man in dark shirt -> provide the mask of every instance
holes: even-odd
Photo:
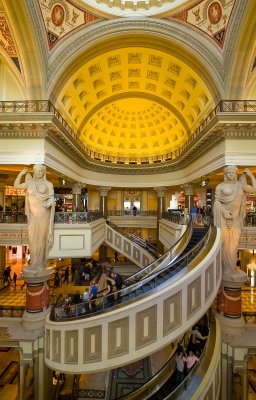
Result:
[[[123,280],[120,274],[116,273],[112,273],[111,276],[115,281],[116,289],[118,291],[122,289],[123,284]],[[117,298],[120,298],[121,297],[121,293],[119,293],[121,292],[117,293]]]

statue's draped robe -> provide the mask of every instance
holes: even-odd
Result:
[[[242,185],[240,181],[237,181],[231,194],[224,194],[222,190],[221,191],[221,186],[226,184],[221,184],[216,188],[214,208],[214,226],[221,227],[222,237],[222,264],[225,272],[232,272],[236,269],[237,255],[237,251],[242,227],[245,214],[245,197]],[[239,215],[231,220],[227,220],[223,215],[223,210],[225,209],[232,211],[229,206],[226,208],[225,206],[233,202],[233,207],[236,207],[236,198],[238,199],[237,204],[239,208]]]
[[[51,199],[54,194],[53,189],[49,187],[46,181],[38,185],[39,189],[38,189],[35,181],[31,179],[28,184],[26,195],[26,206],[25,210],[28,220],[29,247],[30,253],[30,269],[39,270],[46,268],[46,261],[53,243],[53,235],[54,213],[54,202],[51,207],[45,207],[47,201]]]

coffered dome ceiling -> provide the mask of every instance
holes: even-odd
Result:
[[[162,51],[139,47],[129,47],[106,52],[88,61],[73,74],[64,85],[58,97],[58,106],[61,112],[75,130],[93,158],[102,159],[106,156],[110,157],[112,162],[133,162],[140,163],[151,157],[164,155],[166,160],[169,153],[176,150],[185,143],[212,106],[212,96],[202,78],[190,67],[182,61],[175,57]]]

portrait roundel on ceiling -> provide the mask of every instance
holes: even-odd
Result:
[[[208,17],[211,23],[214,25],[220,22],[220,21],[222,17],[222,7],[219,2],[214,2],[212,3],[211,3],[208,9]]]
[[[58,27],[62,25],[64,21],[65,16],[65,12],[63,7],[59,4],[57,4],[52,8],[51,15],[51,19],[54,25]]]

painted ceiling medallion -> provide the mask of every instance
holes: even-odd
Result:
[[[64,21],[65,16],[65,12],[62,6],[58,4],[52,8],[51,15],[52,23],[56,26],[58,27],[62,25]]]
[[[79,7],[74,6],[72,2],[65,0],[61,0],[57,1],[53,0],[38,0],[47,35],[49,47],[51,49],[62,39],[67,35],[71,33],[81,26],[87,26],[92,24],[103,19],[102,17],[95,14]]]
[[[188,8],[177,14],[165,17],[168,19],[174,18],[185,22],[197,28],[205,33],[216,41],[222,49],[224,46],[226,33],[235,3],[235,0],[224,0],[216,1],[206,0],[202,0],[202,1],[193,6]]]

